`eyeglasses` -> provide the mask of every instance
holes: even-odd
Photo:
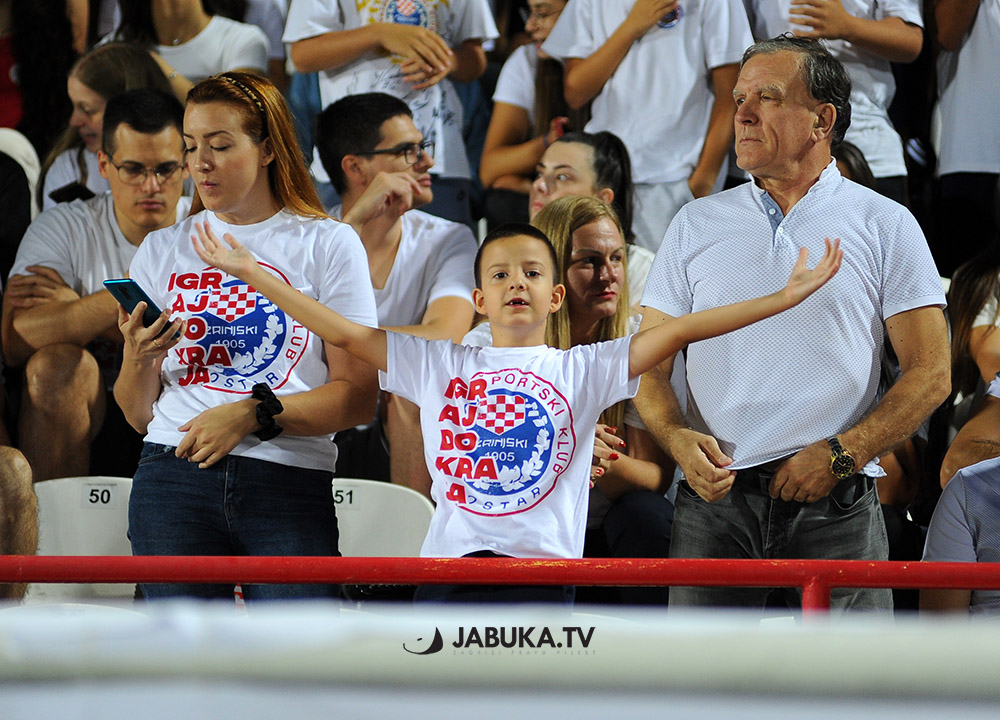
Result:
[[[433,158],[435,145],[434,141],[424,141],[420,143],[409,143],[392,148],[375,150],[355,153],[354,154],[363,156],[378,155],[393,155],[402,156],[408,165],[413,165],[420,161],[420,159],[426,156]]]
[[[163,163],[155,167],[146,167],[136,162],[125,162],[121,165],[117,165],[109,156],[109,163],[116,168],[119,178],[124,184],[133,185],[139,185],[145,182],[149,173],[153,174],[158,184],[162,186],[175,182],[180,176],[183,167],[182,163],[174,162]]]
[[[533,18],[537,23],[556,16],[558,16],[561,12],[561,10],[551,10],[547,12],[531,11],[524,8],[519,8],[519,14],[525,25]]]

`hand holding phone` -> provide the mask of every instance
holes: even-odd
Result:
[[[162,314],[160,308],[154,303],[140,286],[134,280],[127,278],[122,279],[109,279],[104,281],[104,286],[129,314],[132,314],[136,306],[140,301],[146,304],[142,317],[143,327],[150,327]],[[157,337],[158,337],[170,327],[168,323]],[[172,339],[180,335],[179,329]]]

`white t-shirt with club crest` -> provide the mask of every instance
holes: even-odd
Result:
[[[581,558],[587,518],[589,482],[596,422],[604,408],[636,394],[639,380],[628,375],[630,337],[563,350],[542,346],[506,348],[461,346],[447,341],[431,341],[389,332],[386,372],[379,373],[382,388],[419,405],[425,458],[432,480],[431,494],[437,506],[420,554],[424,557],[457,557],[484,550],[514,557]]]
[[[278,397],[308,391],[326,383],[330,379],[322,341],[244,282],[206,264],[198,258],[191,242],[195,223],[207,221],[218,237],[228,232],[247,248],[263,267],[283,281],[355,322],[376,328],[377,317],[365,250],[351,226],[329,219],[306,218],[283,210],[262,222],[249,225],[230,225],[206,209],[174,226],[148,235],[131,263],[130,274],[159,307],[188,322],[184,338],[168,352],[160,371],[162,387],[145,440],[175,447],[185,435],[176,428],[209,408],[247,398],[256,383],[266,383]],[[247,436],[231,453],[292,466],[333,470],[337,456],[331,435],[300,437],[284,433],[263,443],[253,435]]]

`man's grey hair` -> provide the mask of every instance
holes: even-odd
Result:
[[[740,64],[741,69],[751,57],[786,51],[802,55],[802,65],[806,86],[812,97],[821,102],[832,104],[836,111],[836,120],[833,128],[832,141],[837,143],[843,140],[851,120],[851,79],[842,63],[831,54],[819,41],[809,38],[796,37],[788,33],[756,43],[746,50]]]

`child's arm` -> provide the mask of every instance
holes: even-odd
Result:
[[[327,342],[341,348],[372,366],[384,371],[387,367],[387,343],[385,331],[355,323],[279,280],[262,268],[248,251],[230,234],[225,234],[224,239],[231,249],[227,250],[206,222],[196,224],[197,236],[190,236],[196,252],[203,261],[243,280],[272,301],[282,310]]]
[[[635,335],[631,342],[629,354],[629,377],[635,377],[658,365],[690,343],[714,337],[746,326],[795,306],[828,281],[838,271],[843,253],[839,248],[839,239],[832,243],[827,238],[825,255],[813,271],[805,266],[809,250],[802,248],[787,285],[783,290],[763,297],[688,314],[668,321]]]
[[[636,41],[658,22],[662,17],[677,8],[677,0],[637,0],[626,19],[596,51],[586,58],[571,58],[565,62],[564,89],[565,99],[571,108],[578,109],[598,95]]]

